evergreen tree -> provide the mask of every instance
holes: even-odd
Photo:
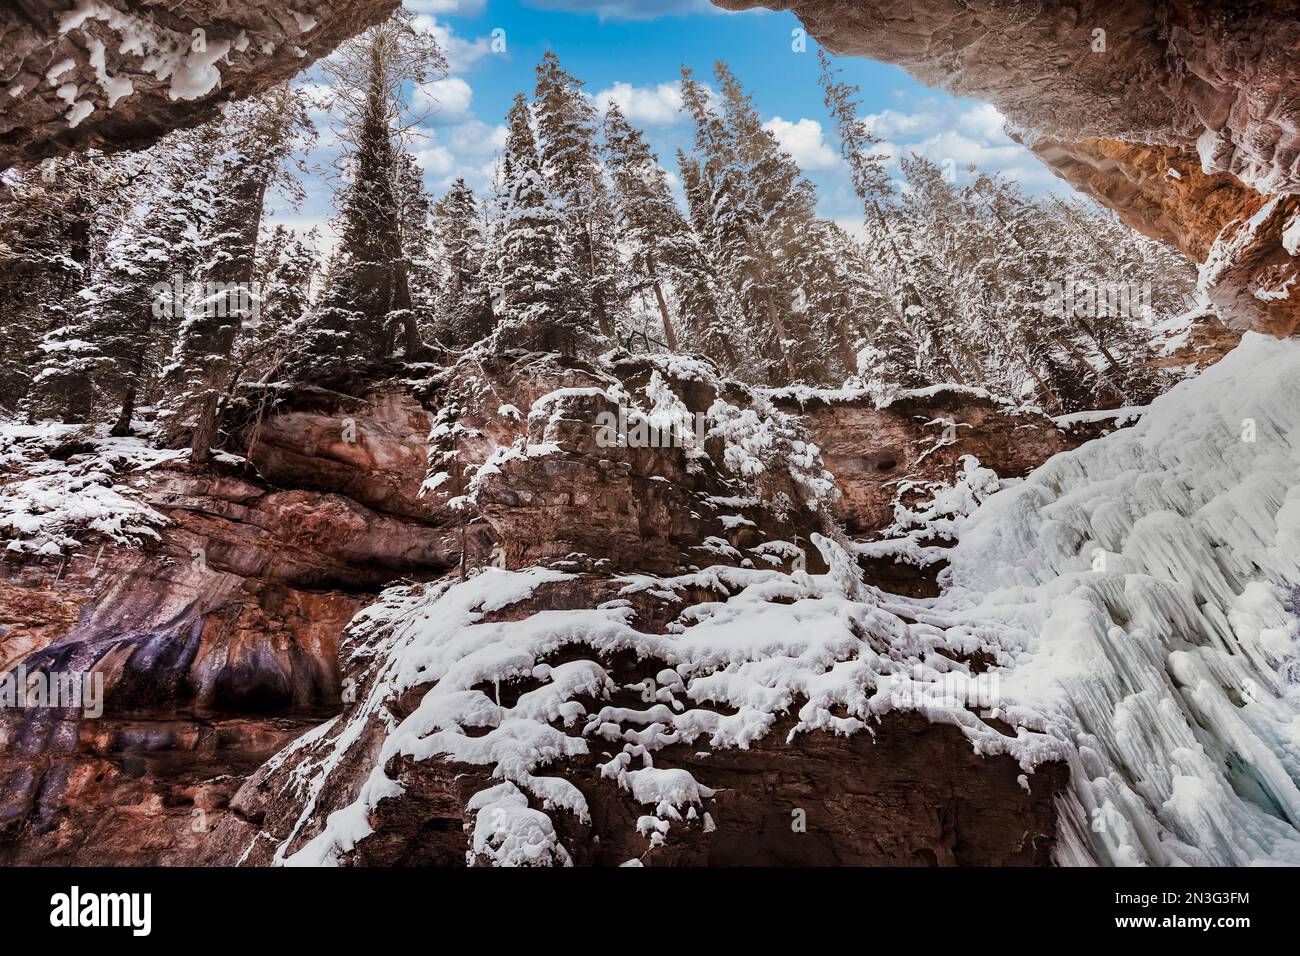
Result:
[[[501,166],[505,205],[500,234],[497,267],[501,293],[500,317],[493,335],[496,349],[521,348],[533,351],[553,351],[571,355],[591,350],[592,335],[586,319],[574,306],[581,301],[581,282],[570,267],[561,241],[567,220],[550,196],[542,171],[525,97],[518,93],[508,117],[508,134]]]
[[[65,420],[90,421],[97,405],[111,407],[113,435],[127,435],[142,393],[149,387],[161,356],[160,345],[175,327],[188,291],[191,272],[199,253],[199,230],[210,212],[213,194],[204,177],[214,133],[210,128],[171,134],[146,155],[148,176],[131,177],[127,214],[121,220],[109,220],[112,229],[99,250],[87,283],[65,324],[49,332],[42,346],[43,356],[34,385],[33,408],[49,408],[52,403],[65,405]]]
[[[302,329],[313,302],[313,291],[319,271],[316,249],[317,236],[314,229],[304,237],[278,223],[258,241],[256,279],[259,309],[255,318],[245,323],[237,340],[234,361],[235,379],[263,378],[274,379],[292,360],[301,344]]]
[[[114,164],[95,158],[88,160],[50,160],[37,169],[0,178],[0,341],[5,342],[0,362],[0,410],[11,413],[23,405],[32,415],[57,414],[69,421],[82,420],[89,411],[89,375],[93,362],[81,369],[75,324],[79,294],[89,281],[93,248],[116,215],[108,186],[114,179]],[[47,376],[39,383],[33,381],[43,370]]]
[[[925,384],[926,378],[917,359],[926,349],[918,318],[923,314],[922,302],[886,210],[892,206],[894,196],[884,157],[876,149],[881,143],[858,113],[857,88],[838,79],[839,70],[833,67],[825,51],[819,51],[824,101],[835,124],[840,141],[841,155],[849,169],[854,188],[863,206],[876,246],[877,276],[881,286],[890,289],[890,309],[877,315],[869,359],[872,376],[883,383],[886,388],[909,387]]]
[[[222,124],[209,126],[210,135],[219,136],[222,148],[213,160],[208,184],[211,195],[201,245],[202,258],[195,273],[200,294],[187,304],[163,382],[168,391],[166,418],[172,431],[189,430],[192,461],[204,462],[218,439],[220,407],[233,385],[232,358],[241,328],[255,321],[261,306],[255,284],[257,245],[268,188],[280,182],[294,184],[286,165],[301,137],[312,129],[303,95],[285,85],[259,98],[228,107]]]
[[[710,103],[706,90],[684,67],[682,81],[683,103],[696,124],[694,165],[681,166],[692,208],[692,218],[706,246],[718,280],[725,286],[742,341],[747,343],[741,366],[746,373],[775,385],[798,376],[783,343],[788,340],[771,323],[769,279],[771,264],[755,211],[751,207],[745,170],[734,137]],[[784,376],[772,367],[772,362],[785,359]]]
[[[574,304],[580,309],[589,310],[601,335],[611,339],[616,335],[615,308],[624,296],[620,287],[619,260],[614,240],[615,225],[613,203],[604,182],[596,136],[597,113],[582,93],[582,83],[562,68],[555,53],[548,51],[538,66],[534,108],[537,120],[539,157],[552,194],[563,214],[562,249],[580,279],[581,300]]]
[[[433,214],[435,245],[439,251],[436,268],[441,289],[437,337],[453,348],[466,348],[491,334],[494,319],[487,270],[488,242],[484,219],[475,195],[462,178],[458,178],[446,194],[434,207]]]
[[[807,286],[814,274],[831,275],[833,270],[826,268],[813,231],[816,192],[790,155],[782,150],[773,133],[765,128],[749,94],[724,61],[715,64],[715,75],[721,86],[724,118],[736,147],[747,209],[755,221],[750,234],[757,242],[752,254],[759,271],[747,279],[739,294],[755,303],[775,337],[775,346],[783,358],[791,382],[806,377],[816,377],[817,371],[804,349],[809,339],[795,332],[806,314]],[[852,356],[842,356],[850,363]]]
[[[434,37],[418,30],[409,14],[400,13],[340,47],[325,66],[333,81],[334,103],[343,116],[345,179],[339,198],[338,241],[320,303],[305,329],[306,338],[296,372],[301,377],[338,386],[364,376],[394,354],[400,337],[403,355],[409,360],[424,356],[416,308],[411,292],[411,253],[404,248],[405,232],[409,232],[412,169],[399,148],[407,87],[445,74],[445,62]]]
[[[694,266],[698,251],[694,239],[669,190],[666,174],[640,132],[629,124],[617,104],[611,103],[606,111],[604,126],[611,176],[617,200],[621,240],[630,252],[632,277],[627,292],[634,292],[645,286],[652,288],[663,326],[665,341],[670,351],[678,351],[678,338],[665,290],[663,272],[670,269],[682,274]]]
[[[424,339],[424,330],[432,330],[437,303],[440,294],[435,259],[435,241],[432,217],[434,204],[424,185],[424,172],[413,154],[403,151],[398,158],[398,173],[396,179],[403,255],[397,267],[404,270],[414,321],[420,340]],[[396,326],[406,329],[412,324],[409,316],[394,312],[390,318]]]
[[[692,246],[687,257],[680,263],[681,279],[677,289],[682,314],[696,339],[704,343],[705,351],[726,370],[734,373],[740,370],[744,361],[742,350],[733,340],[733,334],[738,331],[739,309],[727,286],[720,280],[721,270],[713,253],[714,246],[706,241],[712,221],[710,199],[699,160],[678,150],[677,157],[690,217]]]

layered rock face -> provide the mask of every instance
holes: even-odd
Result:
[[[916,395],[881,410],[864,398],[786,400],[727,393],[688,363],[671,368],[629,357],[600,368],[512,356],[448,369],[422,389],[390,388],[360,399],[309,390],[239,438],[252,466],[230,460],[199,471],[177,462],[147,472],[142,493],[168,519],[159,544],[137,551],[89,543],[71,560],[6,561],[0,651],[14,668],[98,672],[104,679],[104,716],[45,710],[7,712],[0,769],[0,856],[10,863],[266,863],[286,860],[337,829],[330,816],[365,798],[376,761],[401,786],[366,815],[367,832],[338,861],[362,865],[500,861],[484,815],[542,813],[542,802],[522,794],[483,810],[499,781],[481,761],[403,752],[379,760],[438,682],[391,680],[398,649],[388,632],[345,628],[359,608],[418,604],[529,567],[545,578],[475,614],[476,625],[540,629],[566,616],[630,615],[639,633],[666,642],[659,652],[544,641],[535,665],[484,690],[497,706],[518,708],[557,683],[535,676],[598,666],[605,677],[570,685],[572,696],[539,725],[563,735],[577,706],[611,720],[645,707],[645,682],[672,698],[670,647],[687,620],[755,599],[736,581],[780,582],[792,568],[825,573],[825,554],[808,543],[834,531],[834,514],[805,507],[820,458],[779,471],[754,435],[824,444],[839,487],[838,516],[861,535],[890,522],[884,456],[896,477],[948,481],[959,454],[1002,455],[990,463],[1016,474],[1067,444],[1045,419],[1019,416],[962,391]],[[744,746],[687,737],[655,751],[655,767],[707,778],[710,795],[692,809],[692,822],[651,843],[645,797],[608,778],[609,744],[554,754],[556,772],[584,795],[588,814],[552,813],[555,837],[574,863],[733,863],[1045,864],[1055,843],[1054,797],[1067,785],[1061,764],[1043,763],[1027,785],[1017,760],[991,749],[981,758],[960,725],[897,710],[850,737],[795,726],[791,710]],[[741,430],[697,443],[683,428],[637,432],[639,423],[688,422],[697,412]],[[761,605],[779,617],[801,600],[782,583]],[[761,459],[768,464],[760,495],[734,476]],[[454,625],[455,609],[430,603],[428,626]],[[982,670],[978,655],[955,668]]]
[[[1285,240],[1286,229],[1299,229],[1294,197],[1262,211],[1268,201],[1300,191],[1300,61],[1300,22],[1291,3],[1152,2],[1030,3],[978,0],[714,0],[727,9],[762,7],[793,10],[816,38],[836,54],[861,55],[902,66],[923,82],[991,102],[1007,117],[1016,133],[1059,175],[1118,212],[1130,226],[1175,245],[1197,261],[1232,258],[1231,266],[1216,269],[1204,288],[1211,300],[1237,325],[1281,335],[1293,334],[1300,318],[1295,301],[1284,294],[1300,277],[1295,257],[1296,239]]]
[[[140,551],[99,544],[51,563],[4,562],[0,616],[0,654],[10,671],[98,674],[103,683],[104,716],[91,718],[70,709],[6,710],[1,720],[0,857],[10,862],[175,864],[193,858],[243,777],[280,747],[337,709],[342,689],[337,649],[344,626],[382,584],[400,575],[437,576],[455,562],[442,533],[428,518],[378,510],[386,505],[359,486],[383,486],[394,462],[408,455],[418,477],[429,417],[412,397],[380,394],[358,412],[356,402],[343,407],[359,418],[359,440],[349,450],[356,495],[379,507],[323,489],[316,478],[330,473],[332,448],[308,427],[309,412],[287,415],[300,429],[292,466],[273,442],[281,422],[268,429],[259,455],[298,486],[275,486],[232,465],[199,471],[179,464],[149,473],[144,497],[169,521],[159,545]],[[345,425],[341,416],[330,420],[336,436]]]
[[[867,400],[835,401],[819,395],[805,401],[785,400],[782,405],[804,416],[842,495],[836,513],[851,535],[867,537],[886,528],[894,520],[894,502],[899,496],[899,481],[945,481],[957,472],[960,458],[970,454],[1002,477],[1021,477],[1055,454],[1073,445],[1050,418],[1031,412],[1014,413],[979,389],[948,387],[907,393],[880,409]]]
[[[294,4],[261,0],[183,0],[17,0],[0,8],[0,169],[88,148],[107,150],[145,147],[173,128],[200,124],[216,116],[221,104],[258,93],[297,74],[343,41],[384,18],[399,5],[397,0],[300,0]]]

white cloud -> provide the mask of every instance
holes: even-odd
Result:
[[[611,101],[617,104],[629,121],[635,124],[662,126],[672,124],[682,119],[682,99],[680,82],[664,82],[652,87],[637,87],[625,82],[615,82],[612,86],[597,93],[594,100],[603,112]]]
[[[1028,149],[1010,138],[1003,130],[1005,119],[995,107],[989,104],[939,100],[927,95],[912,111],[903,107],[886,109],[863,118],[873,133],[886,141],[871,147],[870,152],[885,154],[890,168],[897,174],[899,158],[916,152],[942,165],[950,160],[960,183],[968,180],[966,168],[973,163],[981,172],[1000,172],[1032,193],[1068,190]],[[898,96],[900,103],[907,102],[907,96]]]
[[[870,114],[864,117],[864,122],[874,135],[884,139],[909,138],[928,135],[940,131],[945,125],[944,118],[932,112],[922,111],[909,113],[891,109],[886,109],[878,113]]]
[[[958,121],[960,126],[967,131],[988,141],[1007,140],[1003,128],[1006,121],[1004,117],[996,107],[991,104],[983,103],[963,112]]]
[[[412,152],[424,170],[426,187],[436,194],[442,193],[458,178],[464,178],[470,186],[481,194],[490,185],[497,158],[505,142],[507,130],[504,125],[490,126],[475,118],[469,118],[455,125],[423,126],[412,144]]]
[[[981,142],[954,130],[947,130],[910,147],[910,149],[940,162],[945,159],[953,159],[959,169],[971,164],[987,169],[998,169],[1013,164],[1025,157],[1026,152],[1022,146],[1009,141],[999,144]]]
[[[443,145],[434,142],[417,147],[412,150],[414,156],[421,166],[427,177],[434,177],[441,178],[452,174],[457,166],[456,160],[452,153]]]
[[[472,119],[449,129],[448,133],[449,145],[453,152],[459,156],[481,157],[494,154],[504,148],[508,130],[505,125],[490,126],[477,119]]]
[[[773,133],[783,149],[791,155],[803,170],[833,169],[840,162],[837,153],[826,142],[820,122],[806,117],[792,123],[778,116],[764,123],[764,128]]]
[[[883,158],[887,166],[896,164],[900,151],[899,145],[891,141],[883,141],[873,145],[868,149],[864,151],[868,156],[879,156]]]
[[[833,220],[836,224],[851,236],[860,240],[866,240],[872,237],[872,233],[868,228],[865,219],[860,215],[847,217],[838,217]]]
[[[413,95],[413,102],[417,114],[430,113],[426,122],[439,125],[463,121],[469,113],[473,95],[473,91],[469,83],[457,76],[450,76],[415,88]]]
[[[418,29],[434,36],[448,63],[449,71],[454,74],[464,72],[472,68],[479,60],[490,52],[491,40],[487,37],[480,37],[472,40],[468,40],[458,36],[450,25],[437,21],[432,15],[420,13],[414,17],[414,26]]]

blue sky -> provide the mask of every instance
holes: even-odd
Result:
[[[678,77],[683,63],[708,82],[714,60],[725,59],[753,97],[765,121],[818,187],[820,213],[852,227],[861,217],[818,88],[817,44],[809,37],[800,45],[801,25],[792,14],[763,11],[725,13],[704,0],[406,0],[406,4],[441,40],[451,65],[449,78],[414,92],[418,108],[432,111],[413,143],[431,191],[439,196],[456,176],[464,176],[477,191],[485,188],[504,135],[503,120],[516,91],[533,92],[536,64],[546,50],[554,50],[567,70],[581,79],[598,104],[616,99],[631,121],[645,129],[665,168],[675,175],[675,149],[691,144],[692,124],[679,111]],[[1039,161],[1001,132],[1002,117],[990,106],[922,86],[899,68],[860,58],[837,58],[846,79],[861,86],[863,108],[892,155],[921,152],[941,163],[951,159],[960,180],[968,163],[1014,177],[1030,192],[1067,191]],[[308,179],[308,198],[298,210],[279,209],[274,218],[299,226],[322,225],[324,244],[331,244],[326,222],[332,212],[329,183],[323,175]],[[312,161],[327,169],[334,152],[327,114],[316,115],[323,134]],[[313,71],[306,82],[320,81]]]

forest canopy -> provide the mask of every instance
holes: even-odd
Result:
[[[228,108],[219,122],[173,134],[145,153],[60,159],[3,180],[0,210],[0,328],[7,357],[0,369],[0,409],[30,421],[102,424],[125,436],[147,419],[170,444],[189,444],[197,462],[221,447],[226,416],[302,383],[355,392],[387,377],[417,377],[469,354],[527,350],[591,359],[615,349],[683,353],[709,360],[721,374],[756,386],[856,387],[884,402],[901,390],[943,383],[976,386],[1052,414],[1144,403],[1168,384],[1151,360],[1155,332],[1186,309],[1194,272],[1174,251],[1138,236],[1089,202],[1029,195],[1005,177],[904,155],[894,172],[859,108],[858,95],[823,52],[821,89],[862,209],[860,224],[820,218],[815,188],[765,125],[739,77],[719,61],[709,82],[682,68],[682,104],[694,126],[693,144],[672,158],[677,179],[615,103],[599,106],[553,52],[537,64],[535,88],[515,96],[491,189],[479,196],[461,179],[440,196],[430,195],[415,155],[419,121],[410,110],[413,89],[447,74],[436,40],[401,15],[344,44],[327,63],[329,105],[343,149],[335,190],[335,249],[323,260],[313,234],[299,234],[267,216],[271,194],[296,201],[314,128],[308,92],[288,86]]]

